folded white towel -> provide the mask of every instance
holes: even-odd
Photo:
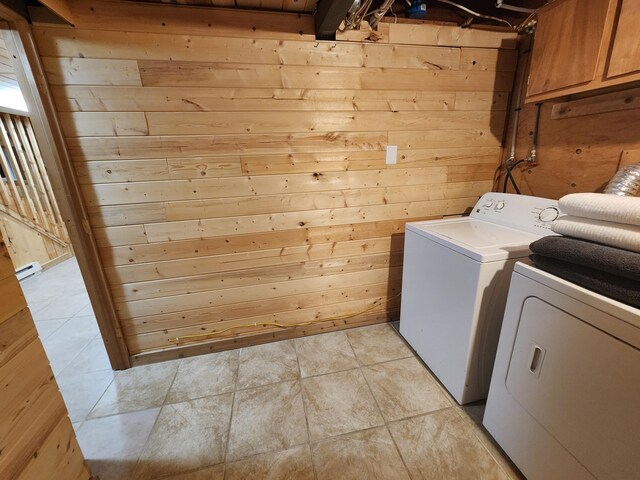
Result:
[[[562,212],[569,215],[604,221],[633,225],[640,225],[640,197],[631,197],[608,194],[592,193],[578,193],[566,195],[559,200],[559,207]]]
[[[640,252],[640,226],[630,225],[583,218],[570,216],[562,216],[552,224],[552,230],[556,233],[574,237],[628,250],[636,252]]]

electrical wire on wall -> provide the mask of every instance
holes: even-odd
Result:
[[[364,18],[372,4],[372,0],[365,0],[360,3],[354,2],[355,9],[352,11],[350,10],[347,15],[343,22],[343,26],[341,26],[340,31],[344,31],[352,29],[356,29],[360,27],[360,23],[364,20]]]
[[[393,12],[392,7],[395,0],[384,0],[382,4],[376,9],[369,11],[374,0],[356,0],[352,8],[347,15],[340,30],[358,29],[363,20],[367,20],[371,28],[375,28],[388,11],[391,11],[393,15],[397,18]],[[435,0],[435,1],[449,5],[470,15],[462,26],[469,26],[475,18],[479,18],[496,22],[503,24],[514,30],[518,30],[519,27],[504,19],[494,16],[480,13],[456,2],[449,0]],[[523,13],[530,13],[531,9],[522,9]],[[412,5],[411,0],[405,0],[411,8]],[[508,8],[507,4],[501,4],[503,8]]]
[[[386,13],[392,6],[395,0],[385,0],[379,8],[368,13],[364,16],[369,18],[368,22],[371,28],[375,28],[379,22],[384,16]]]
[[[512,29],[516,30],[516,27],[508,21],[501,18],[489,15],[481,14],[455,2],[448,0],[434,0],[440,3],[444,3],[455,7],[475,17],[494,21],[508,25]],[[471,22],[465,22],[465,25],[467,25]]]

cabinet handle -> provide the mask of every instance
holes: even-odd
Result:
[[[530,372],[537,377],[539,377],[541,368],[545,354],[545,349],[537,345],[533,345],[532,352],[530,357],[530,361],[529,368]]]

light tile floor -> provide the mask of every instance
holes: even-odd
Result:
[[[75,260],[70,260],[22,284],[73,421],[82,450],[96,478],[101,480],[318,479],[354,479],[505,480],[522,478],[481,427],[483,405],[459,407],[390,325],[377,325],[139,367],[118,373],[111,371]]]

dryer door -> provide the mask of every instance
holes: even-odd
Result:
[[[535,297],[528,297],[524,303],[515,343],[508,371],[506,385],[511,394],[529,414],[559,442],[589,471],[598,479],[640,479],[640,357],[640,351],[567,313]],[[608,315],[593,309],[593,315]]]

